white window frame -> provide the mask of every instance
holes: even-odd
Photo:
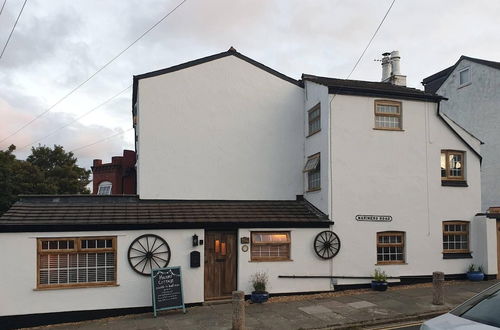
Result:
[[[97,195],[111,195],[112,193],[112,182],[108,181],[103,181],[99,183],[98,188]],[[102,189],[103,191],[100,190]]]
[[[458,88],[464,87],[470,85],[471,83],[471,75],[470,66],[468,67],[466,67],[458,71]],[[468,71],[468,81],[467,81],[463,83],[461,81],[461,76],[462,72],[466,72],[464,71]]]

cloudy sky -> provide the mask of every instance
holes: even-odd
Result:
[[[94,157],[109,161],[112,155],[119,155],[124,148],[133,149],[133,134],[131,130],[131,89],[126,89],[132,82],[132,76],[224,51],[233,46],[241,53],[296,79],[303,73],[346,78],[393,0],[281,0],[188,0],[180,8],[116,60],[65,100],[18,133],[0,143],[1,150],[14,143],[18,148],[17,157],[24,158],[29,152],[31,144],[62,145],[68,150],[74,150],[82,166],[89,167]],[[65,95],[89,77],[178,4],[182,0],[73,0],[29,0],[24,10],[7,49],[0,62],[0,140],[4,139],[56,103]],[[500,62],[500,1],[484,0],[422,0],[418,1],[396,0],[391,12],[351,78],[378,82],[381,76],[380,53],[393,50],[400,50],[402,73],[407,75],[408,86],[420,88],[422,79],[454,63],[461,54]],[[8,0],[0,17],[0,47],[4,45],[24,0]],[[75,120],[124,89],[123,93],[79,120]],[[85,148],[80,148],[110,136],[115,137]]]

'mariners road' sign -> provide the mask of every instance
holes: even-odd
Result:
[[[392,216],[386,215],[356,215],[356,217],[355,217],[357,221],[362,221],[381,222],[391,222],[392,220]]]

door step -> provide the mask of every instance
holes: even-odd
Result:
[[[220,298],[209,300],[207,300],[204,302],[203,303],[204,306],[215,305],[231,303],[232,301],[231,297],[227,297],[229,298]]]

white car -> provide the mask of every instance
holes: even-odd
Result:
[[[423,323],[420,329],[423,330],[450,329],[495,329],[500,328],[500,283],[498,283],[474,296],[444,315],[431,319]]]

